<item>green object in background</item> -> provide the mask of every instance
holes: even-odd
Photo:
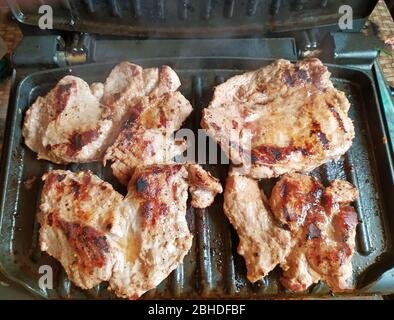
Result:
[[[9,69],[9,60],[8,60],[6,55],[7,51],[7,46],[3,39],[0,36],[0,79],[0,83],[7,77]]]
[[[9,62],[6,56],[4,56],[0,61],[0,83],[7,77],[9,69]]]

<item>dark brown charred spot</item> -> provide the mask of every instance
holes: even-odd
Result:
[[[132,140],[134,135],[133,134],[132,132],[127,132],[125,136],[126,140]]]
[[[70,190],[73,194],[76,200],[81,201],[85,201],[90,200],[89,190],[90,190],[89,186],[91,182],[91,173],[89,172],[85,172],[81,183],[73,179],[70,183]]]
[[[332,210],[334,202],[333,199],[332,195],[325,192],[322,198],[322,204],[326,210],[326,212],[330,212]]]
[[[80,193],[81,186],[78,182],[73,180],[71,183],[71,189],[75,196],[78,197],[79,197]]]
[[[327,105],[327,106],[329,110],[333,115],[337,121],[338,124],[341,129],[346,133],[347,133],[347,131],[344,126],[344,123],[341,117],[335,108],[331,103],[326,101]]]
[[[288,194],[288,186],[289,186],[287,182],[285,180],[281,185],[280,189],[279,194],[281,198],[285,198]]]
[[[294,86],[294,80],[289,70],[286,70],[284,74],[284,79],[287,86],[292,87]]]
[[[109,212],[108,218],[105,223],[105,228],[107,231],[111,231],[113,227],[115,217],[115,213],[113,209]]]
[[[125,129],[129,129],[133,127],[134,123],[134,122],[133,118],[129,118],[129,120],[128,118],[124,124],[123,128]]]
[[[292,181],[284,179],[282,183],[279,190],[279,196],[282,198],[281,205],[283,217],[286,222],[292,222],[297,221],[297,217],[292,214],[291,213],[288,208],[288,205],[291,197],[295,197],[298,191],[298,185]]]
[[[287,86],[291,87],[295,87],[309,85],[314,85],[317,89],[322,90],[322,76],[326,71],[325,66],[311,66],[308,70],[302,69],[298,66],[295,66],[294,71],[287,69],[284,72],[284,81]]]
[[[307,228],[306,240],[310,240],[317,239],[321,237],[321,230],[317,227],[315,223],[310,223],[308,227]]]
[[[145,220],[149,226],[154,226],[159,218],[168,214],[169,210],[169,208],[167,204],[161,203],[152,199],[151,201],[143,203],[142,208],[142,213]]]
[[[283,213],[283,215],[286,221],[291,222],[293,220],[291,216],[287,207],[285,205],[282,209]]]
[[[252,155],[254,155],[256,159],[257,159],[266,163],[275,163],[285,159],[294,151],[292,147],[279,147],[265,146],[261,146],[252,150]]]
[[[346,206],[341,208],[341,212],[340,217],[342,222],[345,229],[350,230],[350,229],[358,224],[358,219],[357,214],[353,206]]]
[[[319,221],[319,214],[322,210],[321,204],[321,200],[324,193],[324,187],[316,180],[312,178],[310,188],[306,189],[303,188],[301,182],[295,179],[287,178],[283,178],[279,187],[278,194],[281,199],[279,205],[282,215],[282,223],[302,223],[311,216],[317,221]],[[307,211],[306,216],[302,213]]]
[[[62,182],[66,177],[66,175],[62,174],[61,175],[57,175],[57,180],[58,182]]]
[[[173,200],[176,201],[177,199],[177,191],[178,187],[176,183],[174,183],[172,184],[172,188]]]
[[[350,234],[358,224],[358,219],[356,211],[355,211],[354,207],[350,206],[345,206],[340,209],[340,213],[333,218],[334,229],[335,229],[339,239],[345,242],[348,240]]]
[[[309,156],[314,154],[313,147],[313,145],[311,144],[307,144],[306,147],[300,148],[302,147],[297,148],[297,151],[301,152],[304,156]]]
[[[165,127],[167,122],[167,120],[165,112],[164,112],[162,108],[159,113],[160,115],[160,125],[163,127]]]
[[[80,133],[74,133],[71,137],[69,143],[69,155],[72,156],[79,151],[86,145],[96,140],[99,136],[99,131],[96,129],[92,130],[90,130]]]
[[[138,193],[144,194],[147,190],[149,186],[149,182],[142,177],[141,177],[137,179],[136,184],[136,189]]]
[[[46,178],[45,183],[43,188],[43,192],[46,193],[48,193],[56,184],[56,191],[59,193],[63,192],[64,188],[65,187],[61,184],[58,183],[62,182],[66,177],[66,176],[62,174],[61,175],[54,173],[49,173]]]
[[[52,212],[48,214],[47,218],[47,222],[49,226],[52,226],[53,224],[53,220],[54,212],[53,214]]]
[[[100,268],[104,266],[106,259],[105,254],[109,252],[109,246],[106,237],[99,231],[92,227],[73,222],[69,222],[62,219],[56,215],[52,215],[52,222],[54,226],[62,230],[72,249],[78,257],[78,261],[80,268],[89,273],[92,274],[96,268]]]
[[[326,135],[321,129],[321,124],[316,121],[315,120],[312,124],[312,126],[311,133],[316,135],[321,143],[322,143],[322,145],[325,150],[329,150],[330,146],[329,141]]]
[[[57,182],[57,175],[53,173],[49,173],[46,177],[45,182],[43,189],[44,194],[45,193],[47,193],[52,189],[53,185]]]
[[[313,154],[312,146],[310,145],[303,147],[297,147],[292,145],[285,147],[270,146],[264,145],[256,147],[252,150],[252,155],[251,157],[252,163],[262,162],[268,164],[274,164],[281,161],[285,160],[294,152],[301,152],[304,156],[308,156]]]
[[[277,162],[281,161],[287,158],[292,152],[296,150],[293,146],[288,147],[284,147],[266,146],[259,146],[261,147],[257,147],[252,150],[252,162],[255,162],[260,161],[266,163],[273,164]]]
[[[321,132],[317,133],[317,135],[322,144],[324,149],[327,150],[329,150],[330,146],[329,145],[329,141],[325,133]]]
[[[310,79],[307,71],[303,69],[296,68],[295,77],[297,80],[301,80],[307,82],[311,82],[312,80]]]
[[[63,85],[58,85],[56,89],[55,96],[56,101],[55,105],[56,115],[57,116],[65,109],[68,99],[68,97],[72,94],[72,90],[77,87],[76,86],[75,80],[71,82]]]
[[[119,100],[120,99],[122,95],[121,92],[117,92],[115,93],[114,93],[112,97],[113,97],[114,101]]]
[[[296,67],[294,72],[292,73],[291,74],[290,70],[286,70],[284,74],[285,83],[290,87],[299,86],[312,83],[313,81],[307,71],[298,67]]]
[[[63,231],[72,247],[80,258],[79,261],[84,268],[93,271],[94,268],[100,268],[104,266],[106,259],[104,254],[109,252],[109,249],[106,237],[102,233],[91,227],[81,225],[77,223],[72,223],[59,219],[58,224]]]
[[[123,126],[124,129],[129,129],[133,128],[139,118],[141,114],[143,109],[143,105],[142,101],[138,101],[131,109],[128,115],[128,117],[126,121]]]
[[[171,166],[152,166],[145,170],[134,182],[137,194],[142,199],[141,210],[142,215],[149,226],[154,226],[160,217],[167,215],[169,211],[169,207],[167,203],[162,203],[161,200],[162,183],[164,179],[169,186],[170,184],[170,178],[182,169],[182,165],[175,165]],[[172,196],[176,201],[176,196],[177,186],[173,184],[172,187],[172,191],[176,193]]]

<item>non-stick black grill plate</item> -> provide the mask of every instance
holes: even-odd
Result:
[[[104,81],[114,64],[95,64],[40,72],[29,75],[21,81],[10,109],[7,125],[2,166],[0,257],[0,270],[12,279],[22,284],[37,295],[48,298],[114,298],[112,294],[106,290],[107,284],[103,283],[100,287],[87,291],[80,290],[70,283],[59,263],[38,249],[37,240],[38,227],[36,216],[42,184],[40,178],[46,171],[54,169],[90,170],[114,185],[120,192],[125,192],[112,176],[110,168],[103,169],[101,164],[59,166],[36,160],[36,155],[25,146],[21,135],[24,113],[32,102],[40,95],[44,95],[65,75],[71,74],[81,77],[88,82]],[[360,198],[355,205],[361,222],[357,234],[357,250],[353,258],[355,290],[350,294],[362,294],[367,285],[393,266],[392,243],[391,239],[393,207],[390,197],[394,194],[390,166],[390,157],[387,151],[387,142],[382,138],[386,136],[381,119],[381,108],[371,77],[359,70],[329,65],[335,86],[346,93],[352,104],[350,115],[355,124],[356,136],[352,148],[344,157],[330,162],[313,172],[325,184],[336,178],[345,179],[355,184],[360,189]],[[193,247],[181,266],[155,289],[147,293],[143,298],[285,298],[301,296],[324,296],[330,294],[329,289],[321,283],[310,288],[309,292],[296,295],[284,290],[278,281],[280,270],[276,269],[262,281],[252,285],[246,279],[246,270],[243,258],[236,253],[238,238],[222,211],[223,197],[219,196],[210,209],[204,210],[188,209],[187,217],[191,231],[194,235]],[[181,91],[193,103],[195,110],[185,126],[197,130],[202,108],[208,104],[214,86],[231,76],[266,65],[269,61],[258,59],[175,59],[162,59],[138,60],[132,61],[147,67],[167,64],[175,68],[182,81]],[[39,286],[39,267],[43,265],[51,265],[54,271],[54,290],[41,290]],[[228,167],[224,165],[205,165],[224,185]],[[275,180],[261,181],[261,186],[269,195]],[[25,182],[33,177],[37,177],[31,189],[27,188]]]

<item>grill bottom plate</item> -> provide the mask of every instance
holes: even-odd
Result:
[[[32,74],[21,81],[13,104],[10,108],[2,166],[2,212],[0,242],[0,269],[11,278],[22,284],[37,295],[48,298],[83,298],[106,299],[114,298],[113,294],[107,291],[105,282],[93,290],[84,291],[77,288],[70,283],[59,263],[40,251],[37,246],[38,226],[36,216],[42,184],[40,178],[46,171],[54,169],[91,170],[105,180],[113,184],[116,189],[124,194],[125,190],[113,178],[109,167],[104,169],[99,164],[59,166],[36,160],[36,155],[25,146],[21,134],[24,113],[37,96],[46,94],[64,75],[71,74],[81,77],[89,83],[96,81],[104,81],[114,64],[100,64],[92,66],[87,65],[66,69],[58,69]],[[369,76],[361,71],[335,66],[329,66],[335,86],[346,93],[352,105],[350,115],[355,124],[356,136],[352,147],[348,154],[319,168],[312,173],[326,185],[335,178],[348,180],[360,189],[360,198],[355,205],[361,222],[357,231],[357,249],[353,259],[355,284],[365,274],[373,278],[393,266],[393,260],[384,256],[392,257],[388,216],[389,196],[394,190],[382,190],[388,166],[388,158],[383,145],[384,129],[379,119],[380,109],[373,84]],[[183,264],[156,288],[142,297],[151,299],[172,298],[293,298],[299,296],[323,296],[331,293],[323,283],[311,287],[308,293],[296,295],[285,290],[278,282],[280,271],[278,267],[263,280],[252,285],[246,279],[246,270],[243,258],[236,253],[238,238],[222,211],[223,196],[219,196],[213,205],[207,210],[187,209],[187,219],[195,241]],[[198,130],[202,108],[207,105],[212,95],[212,88],[231,76],[260,67],[270,62],[261,59],[143,59],[132,61],[145,67],[167,64],[175,68],[182,81],[181,91],[192,103],[195,109],[185,127]],[[54,271],[54,290],[43,290],[39,288],[39,267],[43,265],[51,265]],[[206,165],[205,168],[209,170],[225,184],[228,166],[222,165]],[[261,186],[269,196],[276,179],[261,181]],[[27,190],[23,182],[34,176],[38,177],[31,190]],[[361,294],[364,290],[357,289],[350,294]]]

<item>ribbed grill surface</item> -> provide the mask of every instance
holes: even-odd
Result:
[[[23,83],[18,97],[15,118],[15,128],[6,198],[5,211],[1,233],[1,248],[2,261],[7,271],[38,294],[52,298],[64,297],[71,298],[113,298],[112,294],[105,290],[106,284],[86,292],[78,289],[69,282],[64,272],[57,262],[39,251],[37,243],[38,226],[36,216],[42,184],[40,178],[46,171],[54,169],[69,169],[74,171],[90,169],[106,181],[113,183],[114,187],[123,193],[126,191],[112,177],[110,168],[103,169],[101,164],[59,166],[35,159],[35,154],[24,146],[20,130],[23,119],[23,112],[37,96],[45,94],[60,78],[68,73],[67,68],[62,71],[51,71],[33,76]],[[252,285],[246,279],[246,271],[243,259],[236,252],[238,238],[223,213],[223,197],[219,196],[213,205],[207,210],[188,209],[187,218],[190,229],[194,236],[193,246],[184,263],[155,289],[146,294],[146,298],[210,298],[219,297],[228,298],[237,297],[242,298],[295,297],[283,289],[278,282],[279,269],[274,271],[264,280]],[[370,133],[375,129],[367,125],[367,119],[374,106],[364,104],[362,91],[352,79],[338,78],[334,69],[334,84],[346,93],[352,104],[350,115],[354,121],[356,129],[356,138],[350,152],[339,160],[330,162],[313,172],[324,184],[336,178],[347,179],[359,187],[361,199],[355,204],[361,221],[357,234],[357,251],[353,259],[356,281],[361,273],[374,264],[375,260],[385,251],[389,243],[383,233],[385,212],[381,205],[384,195],[377,186],[377,171],[374,154],[372,152]],[[185,125],[194,130],[198,130],[202,108],[208,104],[212,94],[212,88],[229,77],[249,69],[258,68],[266,62],[256,60],[234,60],[218,62],[204,65],[204,61],[187,62],[161,61],[141,61],[147,66],[158,65],[165,63],[175,67],[182,80],[181,92],[192,102],[195,110]],[[74,74],[82,77],[89,82],[104,80],[112,66],[108,65],[100,65],[93,67],[86,66],[74,68]],[[38,267],[47,263],[55,268],[55,290],[42,291],[38,286]],[[223,165],[205,165],[225,185],[228,166]],[[315,296],[328,294],[329,290],[324,285],[320,284],[311,288],[309,293]],[[26,190],[23,182],[35,175],[37,179],[32,190]],[[261,182],[261,186],[269,195],[275,180]]]

